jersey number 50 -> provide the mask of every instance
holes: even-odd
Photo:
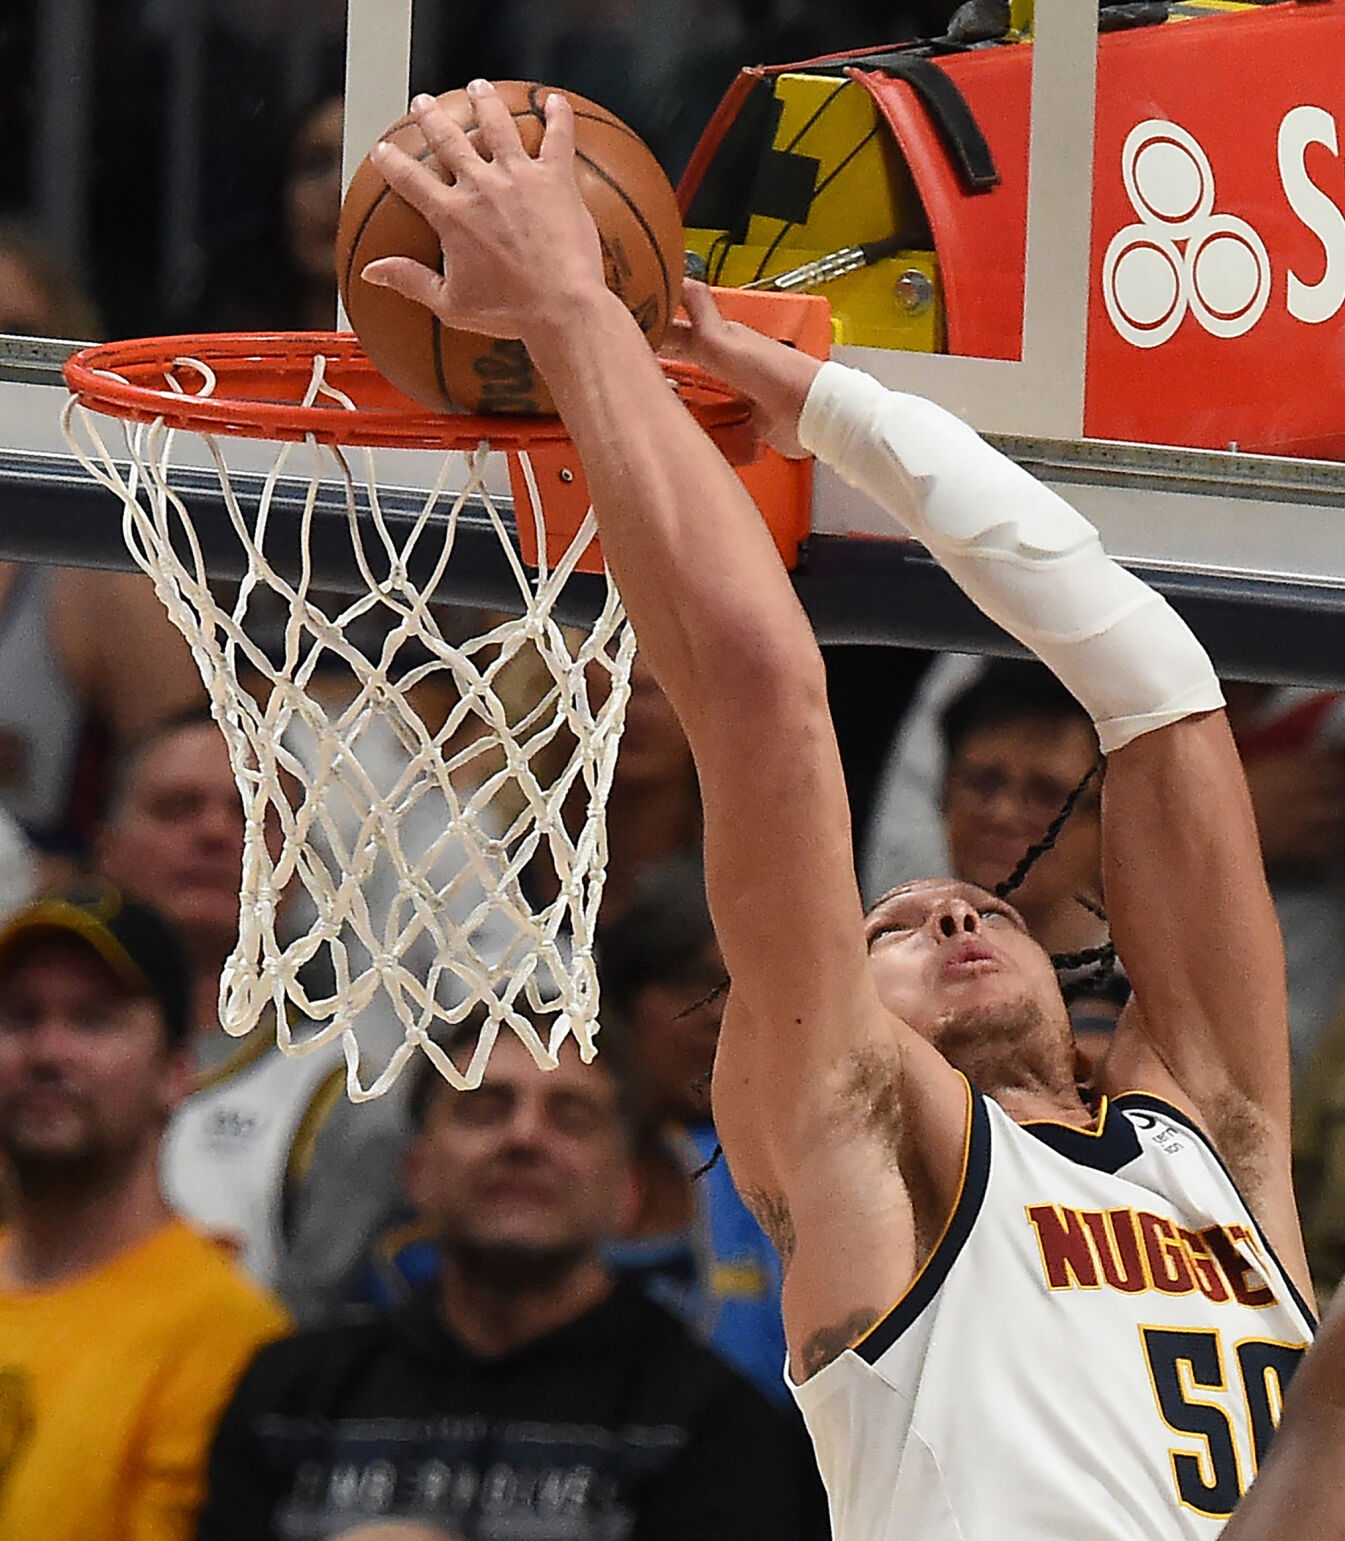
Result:
[[[1246,1340],[1235,1345],[1239,1389],[1229,1388],[1223,1348],[1217,1329],[1140,1328],[1158,1410],[1170,1430],[1202,1440],[1203,1452],[1169,1451],[1180,1503],[1211,1518],[1231,1515],[1267,1451],[1279,1418],[1284,1393],[1305,1347],[1281,1342]],[[1253,1471],[1244,1478],[1236,1431],[1239,1423],[1249,1429]]]

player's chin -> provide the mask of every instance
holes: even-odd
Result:
[[[1045,1005],[1023,981],[1006,972],[959,978],[946,982],[932,1002],[931,1031],[925,1035],[939,1047],[950,1034],[958,1038],[977,1037],[983,1033],[1003,1036],[1007,1029],[1040,1019]]]

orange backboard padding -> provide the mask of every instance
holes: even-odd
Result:
[[[750,446],[736,437],[731,443],[721,439],[720,443],[757,505],[787,568],[794,568],[811,527],[813,462],[788,460],[753,439]],[[829,357],[831,343],[831,311],[826,298],[731,289],[715,289],[722,314],[819,358]],[[590,501],[582,467],[572,443],[540,443],[528,451],[542,501],[548,563],[554,566],[562,557],[585,517]],[[530,513],[531,499],[519,460],[510,454],[509,468],[521,554],[526,565],[537,566],[538,551]],[[595,538],[579,559],[577,571],[599,573],[604,569],[599,541]]]

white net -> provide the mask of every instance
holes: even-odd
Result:
[[[444,453],[434,485],[396,520],[388,516],[373,453],[305,442],[277,445],[269,471],[248,477],[229,462],[239,442],[94,414],[71,399],[62,422],[68,443],[88,471],[121,499],[127,544],[192,649],[226,740],[246,815],[239,940],[221,976],[220,1022],[239,1036],[273,1013],[280,1048],[296,1054],[342,1039],[350,1095],[358,1101],[384,1093],[419,1047],[455,1086],[477,1085],[501,1026],[512,1029],[544,1066],[568,1034],[592,1057],[598,1004],[593,942],[606,865],[605,813],[626,706],[635,641],[610,580],[596,622],[579,632],[555,620],[556,601],[593,530],[592,513],[560,562],[548,567],[540,496],[525,453],[520,455],[531,507],[514,513],[534,524],[541,566],[530,572],[487,479],[488,446]],[[492,614],[464,638],[461,611],[438,605],[467,523],[493,529],[517,586],[517,614]],[[241,580],[226,588],[211,576],[176,454],[182,441],[205,447],[212,507],[222,504],[243,557]],[[324,513],[337,524],[362,591],[338,596],[316,587],[310,554]],[[463,1071],[439,1047],[447,1031],[483,1006],[485,1015],[470,1061]],[[204,363],[178,358],[166,372],[167,388],[210,394],[215,378]],[[304,404],[352,405],[326,381],[319,356]]]

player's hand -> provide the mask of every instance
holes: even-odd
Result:
[[[752,403],[754,424],[761,439],[787,458],[806,458],[808,453],[797,436],[800,413],[820,363],[807,355],[722,316],[709,286],[689,278],[683,285],[684,316],[675,319],[659,350],[664,356],[698,366],[745,396]]]
[[[579,193],[574,171],[574,116],[568,100],[556,93],[545,102],[546,126],[538,157],[528,156],[509,111],[491,84],[479,80],[468,86],[479,127],[474,139],[430,96],[417,96],[410,110],[434,153],[435,166],[422,164],[386,140],[374,148],[372,160],[391,188],[428,221],[442,241],[442,273],[406,257],[387,257],[369,264],[361,276],[427,307],[447,326],[505,338],[527,337],[531,330],[578,316],[585,301],[607,293],[597,229]]]

